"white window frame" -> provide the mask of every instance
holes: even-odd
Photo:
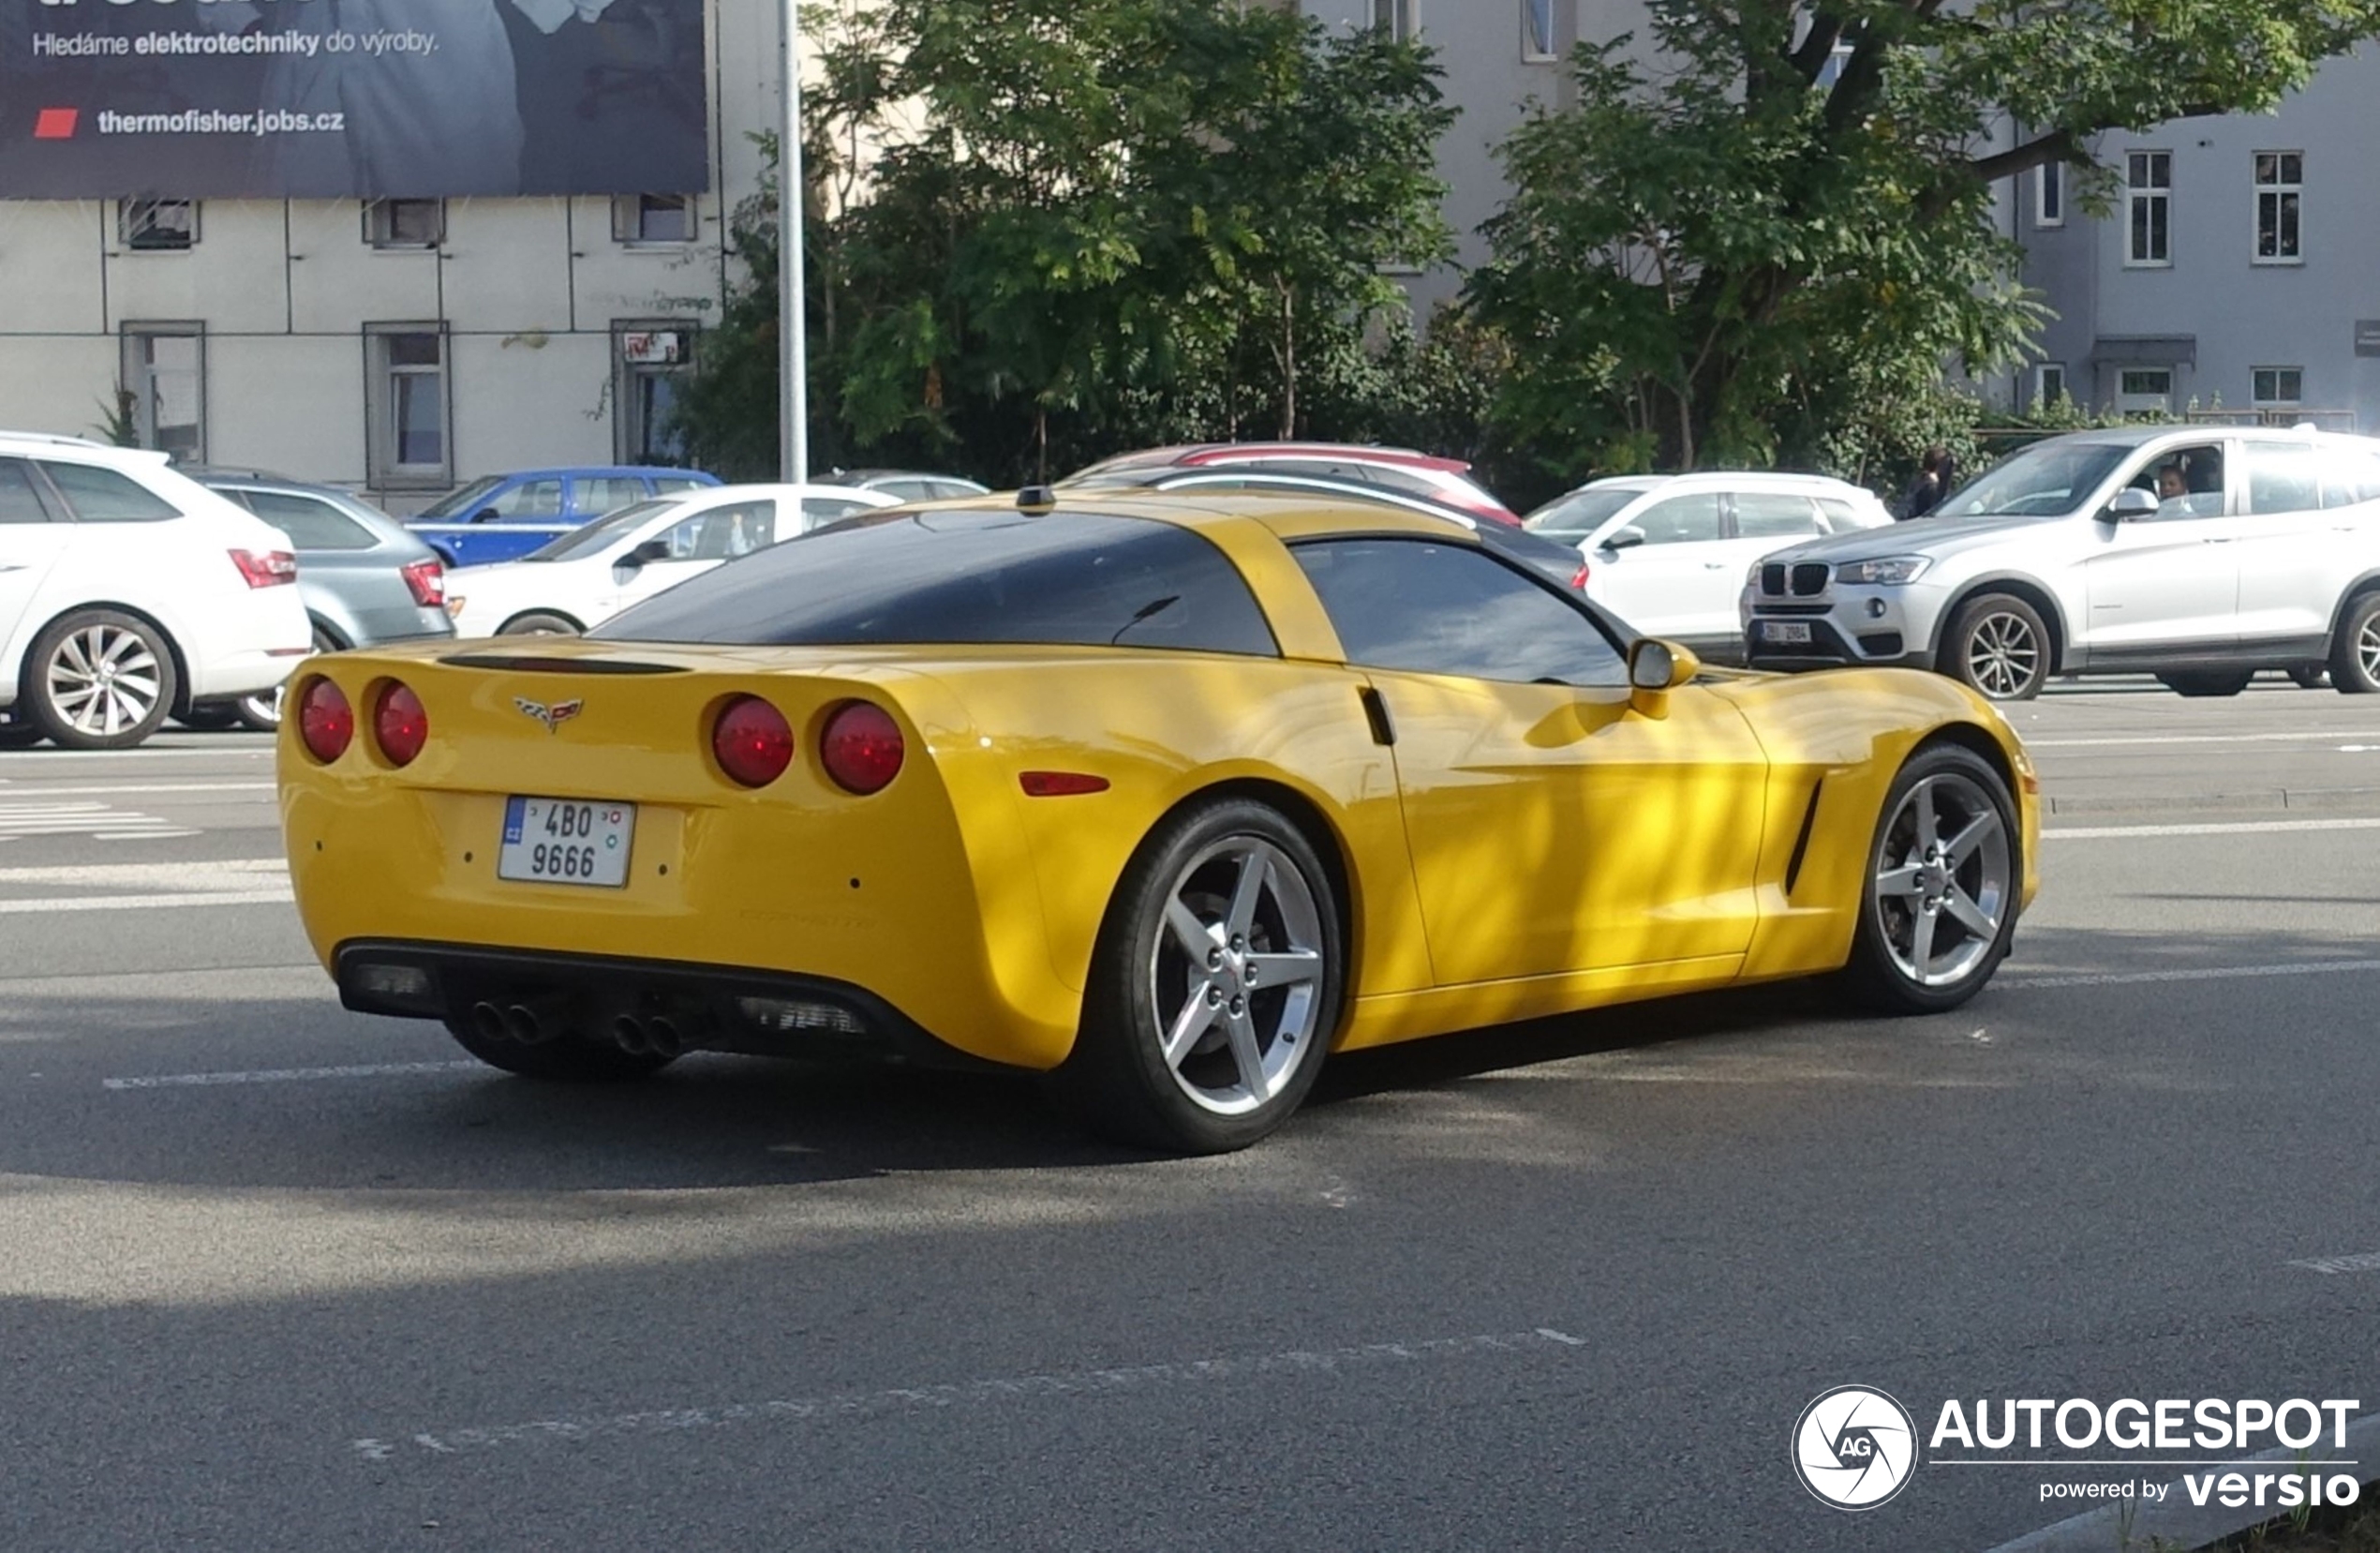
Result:
[[[195,350],[194,415],[195,445],[187,450],[186,462],[204,462],[206,446],[206,366],[205,327],[201,321],[127,321],[120,326],[120,386],[129,397],[137,445],[154,450],[161,447],[157,427],[158,390],[153,361],[155,340],[166,338],[192,340]]]
[[[700,199],[691,194],[648,193],[616,196],[613,202],[613,234],[615,242],[630,249],[682,251],[700,241],[702,223]],[[681,202],[686,217],[684,237],[652,237],[645,235],[644,218],[648,202]]]
[[[366,448],[371,485],[381,489],[442,488],[454,485],[454,441],[450,340],[443,321],[376,322],[364,324]],[[403,396],[396,389],[397,380],[435,375],[440,414],[439,461],[406,464],[398,461],[398,408]],[[389,341],[397,336],[431,336],[438,343],[438,363],[396,365],[389,360]]]
[[[1520,0],[1521,43],[1521,58],[1525,63],[1555,63],[1560,59],[1555,0]],[[1540,13],[1545,21],[1541,48],[1537,20]]]
[[[117,200],[117,246],[126,253],[162,253],[186,252],[198,246],[201,232],[199,202],[193,200],[128,198]],[[156,241],[158,232],[170,236],[183,231],[182,241]]]
[[[641,378],[662,376],[682,380],[692,372],[700,321],[679,317],[613,321],[612,326],[614,370],[614,456],[621,465],[641,465],[658,461],[641,443],[647,442],[638,382]],[[631,346],[634,338],[675,335],[677,351],[674,359],[662,361],[634,360]]]
[[[1823,62],[1812,85],[1814,90],[1832,91],[1849,66],[1856,51],[1856,45],[1852,42],[1838,40],[1830,47],[1827,59]]]
[[[2304,153],[2300,150],[2268,150],[2252,153],[2252,182],[2254,193],[2252,263],[2268,266],[2289,266],[2304,264]],[[2282,231],[2281,213],[2285,202],[2294,202],[2296,217],[2295,247],[2287,253],[2278,252]],[[2276,253],[2268,256],[2263,252],[2267,202],[2270,201]],[[2298,176],[2293,181],[2281,176],[2285,170],[2281,158],[2296,158]],[[2273,158],[2275,177],[2267,182],[2262,164],[2266,157]]]
[[[2172,411],[2176,380],[2175,368],[2169,366],[2140,364],[2118,366],[2116,381],[2116,403],[2119,413],[2124,414],[2162,412],[2168,414]],[[2162,391],[2136,390],[2126,387],[2125,379],[2133,373],[2153,373],[2163,377],[2165,386]],[[2156,400],[2155,404],[2130,401],[2146,401]]]
[[[2251,369],[2252,407],[2260,410],[2284,410],[2300,408],[2303,403],[2303,366],[2256,366]],[[2283,385],[2281,379],[2283,374],[2294,380],[2295,393],[2284,396],[2279,392]],[[2267,373],[2274,376],[2274,392],[2270,396],[2262,393],[2262,380]]]
[[[2040,164],[2034,171],[2034,227],[2041,229],[2056,229],[2065,225],[2065,163],[2055,159]]]
[[[1402,42],[1414,40],[1421,34],[1420,0],[1371,0],[1371,25],[1376,29],[1387,31],[1393,40]]]
[[[2061,397],[2070,397],[2071,391],[2067,383],[2067,369],[2064,362],[2045,361],[2035,365],[2033,371],[2033,403],[2036,411],[2046,409]]]
[[[2128,268],[2171,268],[2173,263],[2172,191],[2173,154],[2167,149],[2138,147],[2127,149],[2124,239],[2124,266]],[[2162,255],[2144,255],[2135,251],[2134,241],[2137,216],[2144,209],[2161,214],[2164,246]],[[2161,158],[2164,178],[2162,184],[2153,181]],[[2136,171],[2150,179],[2147,182],[2135,182]],[[2157,225],[2156,217],[2151,217],[2151,226]]]
[[[379,251],[417,252],[439,248],[445,240],[447,226],[444,199],[367,200],[363,205],[364,239],[369,246]],[[433,206],[435,214],[433,235],[426,239],[402,238],[396,234],[395,206]]]

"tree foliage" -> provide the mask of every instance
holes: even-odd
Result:
[[[1384,265],[1441,261],[1450,250],[1432,151],[1450,122],[1426,52],[1370,31],[1331,37],[1309,19],[1230,0],[895,0],[811,14],[825,68],[804,101],[813,442],[819,463],[875,459],[954,466],[1001,479],[1031,475],[1138,442],[1194,436],[1289,435],[1310,424],[1300,395],[1405,304]],[[698,456],[747,470],[775,415],[773,379],[757,370],[776,351],[774,192],[739,209],[732,236],[743,275],[685,402],[684,421]]]
[[[1498,410],[1514,433],[1570,468],[1642,468],[1890,452],[1887,422],[1929,414],[1949,359],[1986,371],[2016,361],[2044,315],[2014,283],[2016,250],[1992,222],[1993,183],[2053,159],[2076,167],[2090,193],[2093,137],[2179,117],[2269,108],[2328,57],[2380,30],[2373,0],[1984,0],[1954,6],[1936,0],[1650,0],[1650,51],[1628,37],[1577,53],[1573,103],[1532,115],[1501,148],[1514,193],[1487,229],[1494,255],[1465,293],[1474,316],[1512,338],[1518,354]]]

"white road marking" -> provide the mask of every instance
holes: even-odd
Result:
[[[0,900],[0,915],[45,915],[60,913],[285,903],[294,901],[292,891],[285,886],[277,888],[239,891],[182,892],[166,894],[95,896],[24,900]]]
[[[2024,739],[2027,749],[2060,748],[2090,748],[2216,744],[2380,739],[2380,731],[2312,729],[2299,731],[2235,735],[2182,735],[2061,739]]]
[[[0,867],[0,886],[66,886],[70,887],[206,890],[220,888],[225,875],[262,875],[276,880],[287,878],[287,862],[279,857],[184,862]]]
[[[102,841],[122,841],[183,838],[201,834],[200,830],[182,829],[163,829],[139,831],[111,831],[94,832],[93,839]]]
[[[2116,827],[2060,827],[2043,829],[2044,839],[2079,840],[2142,838],[2368,829],[2380,829],[2380,817],[2354,817],[2318,820],[2220,822]]]
[[[2030,976],[2021,974],[1996,978],[1995,985],[2017,989],[2127,985],[2380,971],[2380,959],[2358,959],[2274,965],[2224,966],[2120,973]]]
[[[2380,1272],[2380,1251],[2335,1257],[2306,1259],[2291,1261],[2285,1265],[2307,1269],[2325,1274]]]
[[[588,1417],[550,1419],[499,1426],[414,1433],[399,1439],[355,1439],[350,1443],[361,1459],[379,1462],[398,1454],[447,1455],[506,1444],[670,1433],[752,1423],[827,1420],[1033,1397],[1088,1395],[1276,1374],[1323,1374],[1499,1351],[1515,1352],[1584,1347],[1586,1340],[1544,1326],[1530,1331],[1140,1366],[1132,1367],[1049,1372],[969,1381]]]
[[[103,830],[124,832],[169,828],[171,822],[160,817],[119,810],[97,801],[13,801],[12,796],[0,796],[0,837],[88,833]]]
[[[475,1060],[445,1061],[242,1071],[229,1071],[103,1079],[103,1087],[112,1091],[286,1083],[404,1075],[433,1074],[470,1070],[492,1071]]]
[[[36,787],[9,784],[0,795],[0,801],[46,798],[78,798],[89,795],[163,794],[233,792],[274,793],[277,784],[267,782],[244,782],[106,785],[62,784]]]
[[[269,738],[253,741],[244,739],[236,744],[220,748],[186,745],[141,747],[106,752],[100,754],[48,750],[0,752],[0,768],[22,769],[28,767],[53,767],[71,760],[93,760],[108,766],[126,761],[168,760],[177,758],[272,759],[275,751]],[[67,775],[53,770],[52,775]]]

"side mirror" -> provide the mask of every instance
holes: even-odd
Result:
[[[498,521],[501,515],[496,507],[483,507],[471,515],[468,521],[476,524]]]
[[[664,538],[652,538],[639,543],[614,562],[615,571],[633,574],[651,562],[664,560],[670,559],[670,545]]]
[[[1629,650],[1628,664],[1631,709],[1649,719],[1661,719],[1667,716],[1669,692],[1690,681],[1703,666],[1696,655],[1683,646],[1648,636],[1636,641]]]
[[[2131,485],[2116,493],[2105,510],[2104,521],[2120,522],[2154,515],[2159,509],[2159,500],[2151,492]]]
[[[1640,546],[1646,543],[1647,535],[1641,528],[1629,523],[1614,530],[1599,544],[1598,548],[1605,551],[1615,552],[1627,548]]]

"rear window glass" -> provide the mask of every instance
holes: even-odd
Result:
[[[254,512],[287,534],[297,551],[370,549],[379,542],[373,532],[329,502],[313,498],[261,491],[239,493]]]
[[[694,578],[623,613],[592,635],[614,640],[781,645],[937,644],[1037,644],[1153,648],[1276,656],[1279,650],[1257,602],[1230,560],[1199,534],[1163,522],[1093,515],[971,511],[861,516],[778,545]]]
[[[183,515],[176,507],[141,484],[114,470],[81,464],[49,461],[42,466],[81,522],[141,522],[166,520]]]

